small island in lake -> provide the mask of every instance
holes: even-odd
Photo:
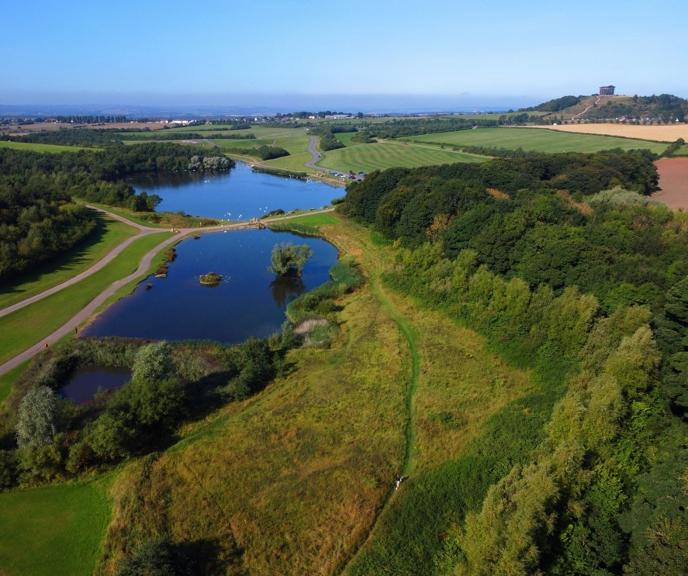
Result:
[[[201,285],[208,286],[217,286],[223,279],[223,275],[213,272],[208,273],[200,276],[199,281]]]

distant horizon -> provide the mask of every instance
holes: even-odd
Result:
[[[188,116],[221,115],[267,115],[303,111],[316,111],[329,110],[347,113],[386,114],[492,113],[533,106],[550,99],[566,95],[562,93],[531,96],[521,95],[482,95],[466,93],[454,95],[409,94],[178,94],[132,93],[54,93],[50,94],[27,93],[6,98],[0,97],[0,115],[120,114],[133,117],[148,115],[184,115]],[[595,94],[594,90],[572,93],[576,95]],[[658,90],[655,94],[668,93]],[[638,94],[645,97],[652,94]]]

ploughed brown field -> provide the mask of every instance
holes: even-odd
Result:
[[[583,124],[547,125],[546,128],[560,131],[589,134],[605,135],[659,141],[673,142],[679,138],[688,141],[688,124],[654,125],[638,125],[603,123],[597,124]]]
[[[661,190],[652,195],[652,199],[663,203],[673,209],[688,209],[688,157],[680,158],[662,158],[655,163],[659,171],[660,179],[659,183]]]

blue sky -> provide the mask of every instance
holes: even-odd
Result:
[[[0,104],[44,102],[52,98],[67,102],[107,99],[132,102],[153,100],[215,102],[232,95],[277,95],[392,94],[544,98],[569,93],[592,93],[602,83],[615,83],[624,94],[669,92],[688,97],[688,51],[685,46],[688,9],[686,0],[626,0],[558,2],[504,0],[468,1],[349,0],[345,1],[199,0],[192,2],[149,0],[86,1],[78,0],[4,0],[0,5]]]

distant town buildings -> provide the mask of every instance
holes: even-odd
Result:
[[[607,86],[603,86],[599,88],[599,95],[602,96],[613,96],[615,91],[615,86],[613,85],[609,85]]]

